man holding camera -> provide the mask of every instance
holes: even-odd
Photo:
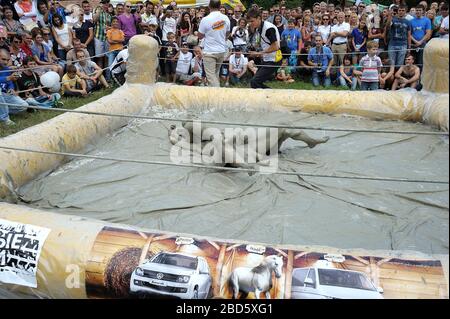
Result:
[[[312,80],[314,86],[319,86],[321,81],[325,87],[329,87],[331,84],[330,70],[333,64],[333,54],[331,50],[327,46],[323,46],[323,40],[321,35],[315,35],[315,42],[316,46],[310,49],[308,56],[308,64],[313,67]]]
[[[261,11],[255,8],[249,10],[247,15],[250,26],[253,30],[260,35],[260,47],[261,51],[249,51],[250,56],[256,58],[260,57],[262,60],[262,64],[250,82],[252,88],[270,88],[263,83],[274,78],[276,73],[281,63],[281,59],[277,59],[277,52],[280,48],[280,35],[276,26],[269,22],[262,20]]]
[[[4,49],[0,49],[0,126],[12,126],[16,124],[10,120],[9,115],[23,112],[27,110],[29,104],[15,94],[14,90],[15,87],[13,82],[18,80],[20,78],[20,74],[17,72],[12,72],[8,66],[10,59],[10,53]]]

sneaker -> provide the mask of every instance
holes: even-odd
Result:
[[[3,126],[12,127],[10,126],[15,126],[16,124],[16,123],[9,119],[5,120],[7,121],[0,121],[0,124]]]
[[[62,108],[64,107],[64,103],[62,101],[58,100],[56,101],[54,101],[54,107],[58,108]]]
[[[230,86],[229,82],[226,82],[225,85],[225,87],[229,87]]]

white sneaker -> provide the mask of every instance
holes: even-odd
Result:
[[[225,87],[229,87],[230,85],[227,81],[225,84]]]
[[[1,121],[0,123],[4,126],[15,126],[16,124],[16,123],[9,119],[5,120],[7,121]]]

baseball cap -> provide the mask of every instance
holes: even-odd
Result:
[[[100,3],[103,4],[109,4],[110,2],[110,0],[101,0]]]

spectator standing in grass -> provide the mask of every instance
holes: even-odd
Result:
[[[108,66],[111,66],[115,58],[123,48],[123,45],[126,40],[126,37],[124,33],[120,28],[120,23],[118,17],[113,17],[111,21],[111,28],[107,32],[106,37],[109,44],[109,49],[107,54],[108,62]]]
[[[176,79],[176,70],[177,64],[175,60],[175,58],[178,52],[178,47],[175,41],[175,34],[171,32],[169,32],[167,36],[168,41],[165,46],[166,46],[165,51],[165,67],[166,81],[170,83],[175,83]]]
[[[366,24],[366,21],[362,20],[359,23],[358,27],[354,29],[353,30],[351,34],[351,41],[353,50],[353,59],[352,63],[357,64],[362,55],[366,52],[366,44],[367,40],[368,32]]]
[[[94,25],[91,19],[86,19],[86,13],[84,12],[79,13],[79,18],[78,22],[74,24],[72,28],[73,30],[73,38],[79,39],[82,47],[88,50],[90,56],[95,56],[94,35]],[[82,5],[85,5],[84,1]]]
[[[431,37],[432,35],[432,27],[430,19],[427,17],[423,16],[425,9],[421,4],[416,7],[416,17],[411,20],[411,48],[416,49],[415,54],[417,63],[422,67],[423,61],[423,49]]]
[[[101,55],[107,52],[108,44],[106,38],[106,29],[110,26],[112,18],[108,11],[109,4],[110,0],[100,0],[101,6],[93,16],[93,21],[95,24],[94,41],[96,60],[97,65],[101,68],[105,67],[105,56]],[[109,72],[105,73],[108,80],[109,73]]]
[[[131,9],[132,7],[131,2],[126,2],[125,5],[125,12],[122,14],[118,16],[119,25],[121,30],[122,30],[125,35],[125,40],[123,44],[127,45],[130,39],[138,33],[137,26],[140,22],[141,19],[138,13],[131,13]]]
[[[230,32],[230,19],[225,15],[221,14],[219,10],[221,5],[221,0],[210,0],[209,4],[210,14],[201,20],[198,32],[199,39],[203,39],[203,57],[204,65],[209,86],[215,87],[219,87],[220,85],[219,75],[221,66],[224,60],[228,49],[226,40]]]
[[[334,58],[334,65],[340,66],[343,62],[343,58],[347,51],[348,40],[347,38],[350,32],[350,25],[345,22],[345,15],[343,12],[339,12],[337,16],[338,22],[336,25],[332,26],[331,31],[330,37],[332,42],[332,46],[331,46]]]
[[[400,5],[398,9],[398,15],[394,16],[392,11],[390,10],[388,14],[387,27],[387,32],[389,40],[388,45],[389,58],[395,66],[403,65],[408,48],[411,47],[411,22],[405,18],[407,7],[404,5]]]
[[[291,66],[296,66],[297,64],[297,55],[302,47],[302,36],[299,30],[295,28],[295,20],[291,18],[288,22],[288,26],[287,29],[285,29],[281,35],[281,41],[285,41],[287,45],[290,54],[296,58],[294,59],[289,58],[288,64]]]
[[[52,30],[53,32],[53,36],[58,45],[57,55],[60,60],[65,61],[67,52],[72,48],[72,39],[73,37],[71,28],[67,24],[63,22],[62,17],[58,14],[53,15],[52,22],[53,26]]]
[[[382,64],[381,59],[377,55],[378,48],[378,44],[373,41],[367,42],[367,53],[360,61],[359,65],[361,69],[361,90],[365,91],[368,90],[376,90],[379,88],[380,76]]]

